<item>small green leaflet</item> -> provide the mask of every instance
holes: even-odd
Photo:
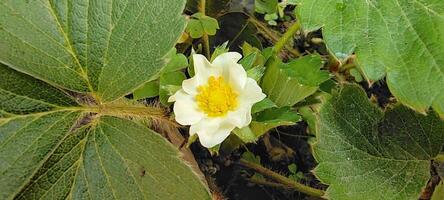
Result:
[[[301,117],[294,111],[289,107],[273,108],[273,107],[264,110],[260,112],[254,113],[253,120],[249,126],[251,130],[256,136],[258,138],[264,134],[271,129],[275,128],[279,126],[288,125],[293,125],[297,122],[301,120]]]
[[[264,14],[272,14],[277,12],[278,0],[255,0],[255,10],[257,13]]]
[[[192,15],[192,19],[190,19],[186,28],[186,32],[188,32],[192,38],[199,38],[203,36],[204,34],[211,35],[215,35],[217,30],[219,29],[219,25],[216,19],[212,18],[213,17],[206,16],[201,13],[196,13]]]
[[[315,157],[319,164],[314,171],[318,178],[323,182],[329,185],[326,196],[332,199],[397,199],[401,200],[418,199],[421,190],[426,184],[430,177],[430,164],[432,159],[438,155],[444,143],[444,123],[436,114],[431,112],[427,116],[419,114],[405,107],[399,106],[384,112],[370,102],[365,93],[358,85],[346,85],[340,92],[324,104],[320,112],[317,135],[317,141],[313,147]]]

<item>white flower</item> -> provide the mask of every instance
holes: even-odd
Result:
[[[177,122],[183,125],[191,125],[190,130],[190,135],[197,134],[202,145],[209,148],[219,144],[228,137],[231,131],[236,127],[241,128],[247,126],[251,121],[251,109],[254,104],[265,98],[265,95],[254,79],[248,78],[245,70],[238,62],[242,56],[236,52],[230,52],[219,55],[211,64],[203,55],[195,54],[193,56],[195,76],[182,82],[182,88],[169,98],[170,103],[175,101],[174,108],[175,118]]]

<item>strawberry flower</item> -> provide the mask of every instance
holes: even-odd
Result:
[[[254,104],[264,99],[266,95],[262,91],[254,79],[247,77],[247,73],[241,65],[237,63],[242,56],[236,52],[228,52],[220,55],[211,63],[202,55],[198,54],[193,54],[195,76],[182,82],[182,88],[169,98],[169,102],[175,102],[174,107],[175,118],[178,123],[182,125],[190,125],[190,135],[197,134],[202,145],[208,148],[213,147],[226,139],[234,128],[242,128],[249,125],[251,121],[251,109]]]

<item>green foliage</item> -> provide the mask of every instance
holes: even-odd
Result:
[[[155,97],[159,95],[159,81],[155,80],[156,81],[151,81],[146,83],[141,87],[137,89],[133,92],[133,98],[136,100],[138,100],[146,98],[150,98]]]
[[[213,62],[216,57],[220,55],[229,51],[229,48],[227,47],[228,43],[228,41],[226,42],[221,45],[216,47],[211,56],[210,62]]]
[[[186,77],[184,73],[180,71],[175,71],[177,72],[171,72],[162,74],[160,78],[159,98],[161,103],[164,105],[170,105],[173,103],[168,102],[168,98],[175,93],[180,89],[181,89],[182,82],[186,79]]]
[[[433,195],[432,194],[431,200],[439,200],[444,199],[444,183],[442,180],[435,188]]]
[[[185,2],[167,3],[156,1],[95,1],[87,6],[87,1],[4,1],[0,6],[0,62],[9,66],[0,64],[0,163],[0,199],[178,199],[210,199],[208,190],[187,164],[183,163],[174,147],[159,134],[129,119],[157,117],[162,114],[154,108],[118,100],[145,82],[154,79],[166,62],[171,63],[165,55],[170,51],[183,29],[185,22],[181,14]]]
[[[299,171],[298,173],[297,170],[297,165],[293,163],[294,164],[289,165],[288,168],[290,173],[289,178],[294,180],[297,181],[303,178],[304,178],[304,177],[303,173]]]
[[[308,55],[292,61],[288,63],[283,63],[275,57],[267,63],[267,69],[262,79],[261,86],[269,98],[280,107],[285,106],[292,106],[309,96],[315,93],[318,89],[319,85],[329,79],[329,73],[320,69],[323,64],[319,55]]]
[[[264,18],[267,23],[272,26],[276,26],[277,24],[277,20],[280,18],[288,19],[284,15],[284,11],[288,5],[296,5],[296,0],[283,0],[280,2],[277,0],[255,0],[255,10],[257,13],[264,14]],[[291,18],[287,16],[289,20]]]
[[[252,153],[248,151],[246,153],[245,151],[242,155],[242,159],[244,159],[248,161],[253,163],[260,164],[260,157],[255,155]]]
[[[271,14],[275,13],[277,8],[278,2],[278,0],[255,0],[255,10],[257,13],[264,14]]]
[[[384,113],[369,101],[364,91],[357,86],[347,85],[343,89],[324,105],[320,112],[317,141],[313,148],[315,157],[319,163],[314,172],[321,181],[330,185],[327,191],[327,196],[332,199],[417,199],[421,191],[430,177],[430,162],[440,151],[444,142],[444,124],[435,113],[429,113],[425,116],[401,106],[396,107]]]
[[[180,53],[177,53],[177,51],[174,47],[166,56],[166,60],[167,64],[161,69],[159,80],[150,81],[146,83],[133,92],[133,98],[137,100],[139,99],[155,97],[156,96],[160,96],[161,103],[165,105],[170,105],[167,101],[169,97],[177,91],[181,85],[182,81],[186,78],[184,74],[180,71],[188,66],[188,60],[186,56]]]
[[[444,44],[444,31],[444,1],[430,0],[432,1],[418,0],[413,1],[401,0],[367,1],[363,0],[350,1],[310,0],[301,0],[298,12],[303,25],[306,30],[314,30],[322,27],[323,37],[328,47],[337,57],[342,59],[355,53],[357,58],[358,64],[367,79],[374,80],[380,80],[386,73],[386,79],[392,93],[404,104],[424,114],[431,105],[440,115],[444,115],[444,94],[442,90],[444,83]]]
[[[292,111],[290,107],[283,107],[279,108],[269,108],[257,113],[253,116],[253,120],[250,125],[250,128],[257,138],[261,136],[271,129],[275,128],[279,126],[288,125],[293,125],[297,122],[301,120],[301,118],[296,112]]]
[[[234,129],[233,132],[242,142],[247,143],[252,143],[257,141],[258,137],[251,129],[249,126],[244,127],[239,129],[239,128]]]
[[[203,13],[196,13],[191,16],[193,18],[191,19],[190,19],[186,28],[186,32],[188,32],[192,38],[201,38],[204,34],[211,35],[215,35],[217,30],[219,29],[219,25],[216,19],[213,18],[202,14]]]
[[[101,1],[93,6],[85,6],[86,0],[72,2],[60,1],[29,2],[25,1],[6,1],[0,7],[1,19],[0,40],[0,60],[14,69],[26,73],[62,88],[82,92],[90,92],[103,102],[109,102],[129,93],[159,71],[164,62],[162,58],[171,48],[179,37],[184,25],[184,19],[180,14],[183,8],[183,2],[166,4],[144,1],[140,2],[132,1]],[[153,13],[161,13],[162,17],[153,15]]]
[[[254,114],[265,110],[271,108],[278,107],[268,98],[266,98],[261,101],[253,105],[251,113]]]

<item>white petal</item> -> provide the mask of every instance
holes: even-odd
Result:
[[[251,109],[251,107],[250,107],[245,114],[247,116],[245,116],[246,118],[244,126],[238,128],[242,128],[250,124],[252,120]]]
[[[216,57],[212,63],[214,66],[218,66],[221,67],[227,64],[228,63],[236,63],[241,59],[242,55],[236,52],[225,52],[227,53],[220,54],[220,55]]]
[[[243,90],[245,88],[247,81],[247,74],[245,70],[242,66],[242,65],[235,63],[234,63],[227,69],[228,71],[228,79],[227,79],[232,86],[239,92]]]
[[[234,111],[228,113],[228,116],[226,117],[228,122],[234,125],[239,128],[245,127],[245,126],[249,124],[251,120],[249,122],[248,119],[250,118],[247,118],[247,113],[252,113],[248,111],[251,110],[251,106],[246,105],[248,106],[244,107],[241,107],[238,109]],[[242,106],[241,104],[240,106]],[[250,117],[251,119],[251,116]]]
[[[168,98],[168,102],[175,102],[176,100],[175,94],[173,95],[172,95]],[[177,93],[177,92],[176,91],[176,93]]]
[[[201,121],[195,124],[191,125],[189,132],[191,136],[192,135],[193,135],[200,132],[204,132],[206,130],[216,130],[219,126],[222,121],[222,119],[220,118],[203,118]]]
[[[182,82],[182,89],[187,93],[194,96],[198,93],[197,88],[204,83],[199,83],[197,77],[192,77],[194,78],[187,79]]]
[[[203,146],[209,148],[213,147],[221,143],[229,136],[234,127],[235,126],[229,123],[221,123],[214,126],[214,124],[210,122],[210,123],[204,122],[207,120],[203,120],[198,124],[202,124],[202,126],[201,130],[197,131],[197,135],[199,136],[199,140],[202,145]]]
[[[225,80],[229,82],[237,91],[241,91],[244,87],[246,82],[247,75],[245,70],[244,69],[241,65],[237,63],[241,58],[242,57],[239,53],[235,52],[228,52],[222,54],[215,58],[215,59],[212,63],[212,65],[216,67],[220,67],[224,70],[222,72]]]
[[[250,78],[247,78],[246,84],[242,92],[240,92],[240,94],[239,99],[241,103],[252,104],[253,104],[262,100],[267,96],[262,92],[262,90],[254,79]]]
[[[178,123],[182,125],[191,125],[197,123],[204,117],[204,113],[203,113],[199,111],[196,103],[194,100],[193,96],[190,95],[186,93],[181,89],[174,95],[176,97],[174,97],[176,101],[173,109],[175,114],[175,118]]]
[[[205,133],[201,133],[199,136],[199,139],[202,145],[208,148],[210,148],[216,146],[216,145],[221,143],[229,136],[231,132],[235,127],[234,125],[228,124],[223,124],[214,132],[209,134],[212,134],[210,135],[205,135]]]
[[[200,54],[193,54],[193,58],[194,70],[195,74],[206,73],[212,68],[211,64],[206,58],[206,57]]]
[[[195,79],[197,85],[201,85],[207,83],[209,77],[212,76],[220,76],[222,73],[222,69],[221,67],[213,66],[206,58],[206,57],[200,54],[194,54],[193,57],[194,69],[195,75],[196,81]]]
[[[203,146],[209,148],[213,147],[218,144],[222,143],[229,135],[234,128],[235,126],[229,123],[223,122],[223,118],[206,118],[199,122],[198,124],[191,126],[190,130],[190,134],[195,133],[197,133],[200,141]]]

